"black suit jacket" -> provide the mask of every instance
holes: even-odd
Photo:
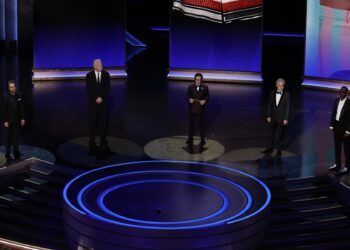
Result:
[[[289,121],[290,111],[290,95],[289,93],[285,91],[283,92],[280,100],[278,106],[276,104],[276,90],[270,92],[268,103],[267,116],[271,118],[272,122],[276,122],[281,123],[285,120]]]
[[[9,122],[11,126],[12,125],[18,125],[22,119],[25,119],[24,112],[23,98],[22,98],[21,94],[16,93],[15,95],[8,94],[4,96],[3,103],[3,121],[5,122]]]
[[[206,104],[209,100],[209,89],[207,85],[201,84],[199,87],[199,91],[197,91],[197,87],[196,84],[193,84],[189,85],[186,96],[187,102],[189,99],[204,100],[206,101]],[[200,113],[204,111],[204,109],[205,105],[202,106],[198,101],[195,101],[195,102],[191,104],[190,102],[189,107],[190,112],[195,113]]]
[[[348,131],[350,132],[350,101],[348,97],[346,101],[347,102],[345,102],[341,112],[338,125],[338,129],[343,133],[343,132]],[[334,102],[334,103],[331,116],[330,126],[333,127],[334,127],[336,121],[336,117],[338,105],[340,100],[340,98],[337,98]]]
[[[96,74],[95,76],[95,71],[90,71],[86,76],[86,89],[88,94],[89,102],[90,103],[96,103],[96,99],[100,96],[103,100],[103,104],[107,101],[105,100],[110,92],[111,82],[110,76],[108,72],[104,71],[101,72],[101,82],[97,84]]]

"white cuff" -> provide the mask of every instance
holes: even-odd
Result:
[[[350,132],[348,131],[344,131],[347,133],[345,134],[350,134]]]
[[[331,127],[330,125],[329,129],[333,129],[332,125]]]

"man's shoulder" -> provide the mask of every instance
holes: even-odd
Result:
[[[86,75],[86,77],[91,77],[94,73],[94,71],[89,71]]]
[[[109,72],[105,70],[102,70],[102,74],[104,74],[110,76]]]

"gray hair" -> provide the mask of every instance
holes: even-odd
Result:
[[[282,85],[286,85],[286,81],[282,78],[278,78],[276,81],[276,84],[280,82],[284,84]]]
[[[100,59],[95,59],[93,62],[93,64],[94,68],[97,63],[101,63],[102,65],[102,60]]]

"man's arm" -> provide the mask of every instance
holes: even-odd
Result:
[[[8,106],[7,97],[5,97],[3,101],[3,124],[6,128],[9,126],[9,122],[8,111],[9,113]]]
[[[285,97],[286,97],[286,105],[285,103],[286,107],[284,119],[285,121],[289,121],[290,113],[291,106],[290,105],[290,95],[288,92]]]
[[[267,118],[271,118],[272,114],[272,110],[273,98],[273,92],[270,92],[268,101],[267,112]]]
[[[105,99],[108,95],[110,91],[111,85],[111,81],[110,74],[107,72],[105,72],[106,76],[102,93],[102,96],[99,96],[103,99]]]
[[[19,95],[20,100],[21,99],[19,103],[20,109],[20,114],[21,120],[24,120],[25,118],[24,105],[23,101],[24,103],[23,96],[21,95]]]
[[[96,89],[94,88],[92,80],[91,75],[89,72],[86,76],[86,88],[88,95],[90,99],[95,100],[97,99],[96,93]]]
[[[209,100],[209,90],[208,86],[205,86],[205,92],[204,99],[207,103]]]
[[[338,100],[337,98],[334,102],[332,111],[331,116],[330,125],[330,129],[333,129],[334,125],[335,117],[336,117],[337,107]]]

